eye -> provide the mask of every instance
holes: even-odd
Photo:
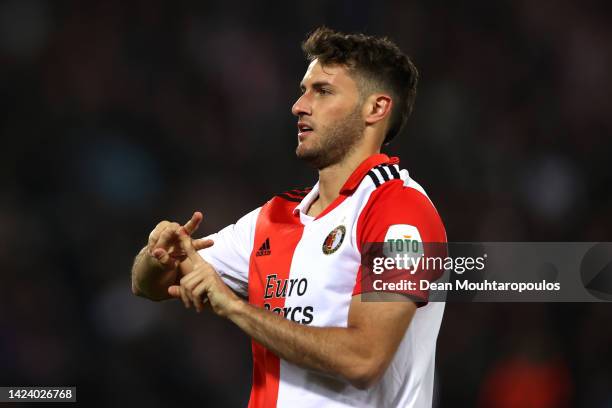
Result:
[[[326,88],[320,88],[316,90],[318,91],[317,92],[322,95],[331,94],[330,90]]]

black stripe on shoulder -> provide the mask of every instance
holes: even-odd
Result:
[[[305,196],[306,195],[291,193],[293,192],[284,192],[279,194],[281,195],[289,197],[296,199],[298,199],[302,200]]]
[[[284,193],[280,193],[282,194],[277,194],[276,197],[279,197],[284,199],[288,201],[295,202],[301,202],[303,199],[303,197],[300,198],[300,197],[291,196]]]
[[[385,167],[387,167],[395,179],[400,179],[401,177],[397,168],[396,165],[388,165]]]
[[[383,164],[375,167],[370,170],[367,174],[372,180],[376,188],[390,180],[401,179],[398,167],[390,164]]]
[[[375,172],[371,169],[367,174],[372,180],[376,188],[378,188],[380,185],[381,184],[379,179]]]
[[[286,192],[284,193],[289,194],[290,194],[298,196],[305,196],[312,190],[311,186],[310,188],[300,189],[293,189]]]
[[[381,176],[383,178],[384,182],[389,181],[391,177],[390,178],[390,173],[387,172],[382,165],[378,166],[374,169],[374,170],[378,172]]]
[[[295,188],[275,195],[289,201],[297,202],[301,202],[304,198],[312,189],[312,187],[305,188]]]

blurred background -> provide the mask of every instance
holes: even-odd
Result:
[[[0,2],[0,133],[4,152],[0,164],[0,259],[2,267],[0,306],[0,385],[77,385],[79,400],[89,405],[206,406],[246,407],[251,381],[250,340],[225,320],[184,310],[177,302],[154,303],[131,295],[130,264],[156,223],[163,219],[186,221],[196,208],[205,212],[203,235],[218,230],[283,190],[315,184],[316,173],[295,159],[296,119],[290,114],[306,64],[299,46],[309,31],[322,24],[338,29],[390,36],[412,58],[422,74],[415,111],[407,129],[385,152],[402,158],[403,166],[426,188],[445,222],[449,241],[612,241],[612,204],[610,160],[612,149],[612,5],[604,1],[551,1],[389,2],[311,0],[306,2],[98,1],[7,0]],[[520,407],[612,407],[612,309],[607,304],[488,304],[448,304],[438,342],[437,406]]]

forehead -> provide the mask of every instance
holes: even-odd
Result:
[[[320,82],[325,82],[338,87],[343,87],[356,88],[356,84],[345,66],[336,64],[332,65],[324,65],[320,63],[318,59],[314,59],[309,65],[301,83],[302,86],[307,86],[313,83]]]

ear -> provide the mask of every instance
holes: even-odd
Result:
[[[392,99],[389,95],[385,94],[371,94],[367,99],[364,105],[364,109],[366,110],[365,115],[366,125],[373,125],[382,121],[391,115],[392,104]]]

